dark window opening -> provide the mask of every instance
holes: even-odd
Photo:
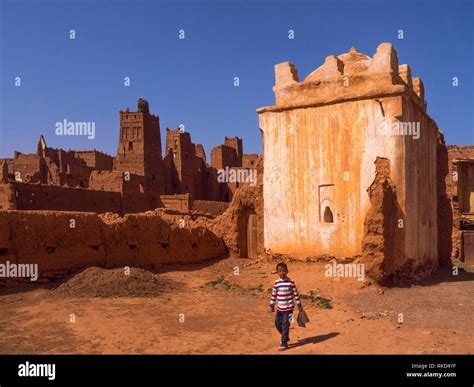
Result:
[[[133,150],[133,142],[131,141],[129,141],[128,148],[129,150]]]
[[[323,221],[326,223],[333,223],[333,214],[330,208],[328,207],[326,207],[324,211],[323,217]]]

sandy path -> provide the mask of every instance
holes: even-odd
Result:
[[[267,290],[274,281],[274,263],[229,259],[206,266],[196,266],[184,272],[180,267],[168,268],[161,276],[183,283],[179,288],[155,297],[138,298],[132,297],[109,298],[60,296],[46,287],[14,292],[0,291],[0,353],[7,353],[276,353],[279,337],[273,326],[274,315],[268,310],[269,294]],[[474,348],[473,303],[474,275],[465,273],[452,282],[449,273],[440,272],[424,286],[398,289],[384,289],[346,278],[337,279],[325,278],[323,263],[289,263],[290,275],[296,282],[301,293],[307,294],[311,291],[331,299],[333,309],[325,309],[305,299],[304,304],[312,322],[304,329],[293,324],[290,335],[293,345],[286,353],[472,353]],[[218,280],[222,275],[231,287],[205,285],[212,280]],[[403,313],[405,323],[397,324],[398,313]],[[240,266],[240,275],[234,275],[234,266]],[[75,315],[77,321],[69,322],[71,313]]]

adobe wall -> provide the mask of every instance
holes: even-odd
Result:
[[[181,212],[189,212],[192,207],[192,200],[190,194],[183,194],[181,195],[161,195],[160,198],[165,208]]]
[[[221,145],[214,147],[211,151],[211,166],[217,169],[222,169],[227,166],[232,167],[237,166],[241,166],[241,163],[239,163],[239,159],[235,149],[226,145]]]
[[[160,198],[165,208],[171,210],[183,213],[188,213],[192,211],[196,211],[204,214],[208,214],[214,216],[220,215],[226,211],[229,206],[229,203],[217,201],[205,200],[193,200],[190,194],[178,194],[174,195],[161,195]]]
[[[448,148],[445,142],[443,133],[439,130],[438,134],[437,155],[437,184],[438,206],[438,262],[440,266],[452,266],[452,259],[451,261],[453,246],[453,216],[452,199],[449,192],[447,181],[450,177],[449,170],[450,166],[449,163]]]
[[[191,137],[189,132],[184,132],[178,128],[174,130],[166,128],[166,154],[164,160],[165,193],[170,194],[179,194],[190,193],[193,198],[200,199],[215,199],[207,195],[213,190],[208,190],[206,186],[206,176],[207,168],[203,146],[198,144],[199,155],[196,154],[196,148],[195,144],[191,142]]]
[[[0,184],[0,210],[12,210],[16,209],[16,203],[15,196],[12,184]]]
[[[405,215],[404,229],[405,233],[405,253],[401,261],[397,263],[397,267],[406,266],[406,260],[413,260],[413,267],[419,266],[436,267],[438,263],[438,185],[437,177],[438,169],[437,155],[439,130],[436,124],[418,103],[413,98],[413,94],[405,93],[403,100],[403,111],[402,122],[412,122],[420,124],[420,139],[415,139],[410,136],[404,136],[404,159],[400,165],[404,168],[402,179],[405,183],[404,186],[397,185],[401,208]],[[439,173],[443,173],[440,168]]]
[[[245,223],[247,213],[255,213],[257,217],[257,254],[261,256],[265,255],[264,236],[264,199],[263,194],[264,158],[263,156],[257,160],[256,168],[257,168],[257,186],[245,185],[237,189],[227,210],[221,215],[207,222],[208,227],[217,235],[223,238],[226,246],[231,254],[238,257],[242,256],[242,244],[244,239],[247,238]]]
[[[265,223],[265,248],[277,252],[303,258],[326,254],[342,257],[361,255],[365,216],[370,206],[367,190],[375,178],[375,160],[379,157],[390,159],[393,164],[392,177],[398,188],[403,190],[403,179],[399,172],[403,170],[403,138],[391,138],[377,134],[376,126],[384,119],[379,104],[372,100],[359,100],[317,107],[260,113],[260,126],[264,132],[264,177],[263,194],[266,202]],[[401,113],[401,98],[380,98],[388,114],[399,115],[395,110]],[[330,205],[334,218],[334,223],[323,223],[323,206]],[[288,128],[294,128],[292,133]]]
[[[226,202],[216,201],[198,200],[194,200],[192,204],[192,210],[200,212],[206,214],[210,214],[216,216],[223,214],[229,207],[230,203]]]
[[[234,137],[230,138],[225,136],[224,141],[224,145],[228,147],[233,148],[235,151],[236,156],[235,163],[236,161],[236,166],[241,166],[242,164],[243,154],[243,150],[242,139],[238,137]]]
[[[14,178],[16,178],[15,174],[18,173],[21,181],[34,183],[38,183],[43,181],[40,171],[40,158],[35,154],[22,154],[15,152],[15,158],[7,163],[9,168],[9,174],[13,175]]]
[[[202,144],[196,144],[196,156],[200,158],[205,162],[206,162],[206,154],[204,148]]]
[[[100,212],[113,212],[122,213],[122,196],[120,192],[101,191],[79,188],[73,188],[49,185],[17,183],[10,183],[15,192],[15,209],[20,210],[44,210],[67,211]]]
[[[103,171],[97,170],[91,172],[89,183],[89,188],[93,190],[97,190],[118,192],[122,192],[123,188],[124,180],[124,174],[120,172],[116,171]],[[130,176],[136,177],[138,175],[132,174]]]
[[[228,208],[229,203],[216,201],[198,200],[193,201],[190,194],[165,195],[155,196],[140,192],[134,179],[140,179],[140,176],[130,175],[133,179],[129,182],[124,182],[122,174],[118,172],[103,172],[97,171],[93,174],[101,179],[92,180],[94,189],[73,188],[48,185],[18,183],[0,184],[0,209],[35,210],[70,211],[93,212],[99,213],[114,212],[119,214],[144,212],[163,207],[184,213],[192,211],[198,211],[216,216],[221,214]],[[108,187],[119,191],[109,191],[103,190],[103,185],[99,184],[99,180],[106,182]]]
[[[448,145],[449,172],[446,176],[446,184],[448,196],[450,200],[452,208],[452,250],[451,254],[453,259],[457,260],[461,260],[461,236],[462,232],[460,226],[462,215],[461,215],[458,191],[458,181],[455,177],[458,172],[458,168],[455,162],[458,159],[470,159],[474,160],[474,146],[470,145],[464,146]]]
[[[223,201],[222,197],[220,194],[220,187],[224,184],[220,184],[217,180],[218,175],[216,169],[212,167],[207,167],[206,172],[204,176],[205,192],[204,192],[206,200],[216,200]]]
[[[112,170],[113,166],[113,157],[104,153],[94,150],[90,151],[86,150],[87,151],[73,151],[76,158],[83,160],[86,165],[87,166],[97,170]]]
[[[38,264],[40,276],[53,278],[88,266],[112,267],[135,266],[152,269],[164,264],[178,263],[185,264],[201,262],[221,257],[226,251],[223,241],[206,228],[198,226],[180,228],[177,223],[163,219],[154,212],[133,215],[128,213],[123,219],[111,214],[100,215],[80,212],[25,211],[0,211],[0,262]],[[70,228],[73,221],[75,228]]]
[[[126,178],[124,172],[114,171],[92,171],[89,184],[89,188],[93,190],[111,191],[129,193],[144,193],[145,181],[145,177],[132,173],[127,174]]]
[[[251,169],[255,168],[258,160],[259,156],[258,154],[244,154],[243,156],[242,163],[242,167],[247,169]]]
[[[38,183],[74,187],[82,187],[87,188],[92,167],[88,166],[85,160],[76,157],[74,151],[65,151],[61,149],[48,148],[44,144],[44,149],[40,149],[43,155],[37,154],[23,154],[19,152],[15,152],[15,157],[7,161],[10,179],[20,182],[36,184]],[[86,156],[91,163],[96,162],[93,154],[98,152],[92,151],[79,153],[92,153]],[[40,137],[40,143],[44,142],[44,138]],[[93,157],[94,161],[89,158]]]

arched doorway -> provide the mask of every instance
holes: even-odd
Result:
[[[242,210],[242,215],[239,222],[239,234],[240,256],[243,258],[257,258],[258,235],[257,230],[257,216],[252,208],[247,208]]]

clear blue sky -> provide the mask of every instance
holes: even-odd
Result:
[[[0,157],[11,157],[14,151],[35,152],[39,135],[43,133],[49,146],[77,149],[99,149],[115,156],[118,137],[119,109],[135,109],[138,96],[145,96],[153,113],[160,116],[163,142],[165,128],[183,124],[195,143],[203,143],[209,158],[210,148],[223,142],[224,135],[243,137],[245,153],[261,153],[261,143],[256,108],[273,104],[274,63],[290,61],[296,65],[301,79],[321,64],[327,55],[347,52],[351,46],[371,56],[380,42],[393,42],[398,53],[399,61],[410,65],[413,76],[420,76],[424,82],[429,113],[437,122],[450,144],[474,144],[473,95],[473,1],[313,1],[309,2],[271,1],[171,2],[149,1],[0,1],[0,67],[1,77],[0,100]],[[55,123],[65,118],[72,121],[96,121],[96,138],[54,136]],[[131,87],[123,87],[124,76],[131,76]],[[76,29],[76,40],[69,40],[69,29]],[[14,87],[15,76],[21,76],[22,87]],[[186,40],[178,40],[179,29],[185,30]],[[287,39],[289,29],[295,30],[295,40]],[[240,77],[240,87],[233,87],[234,76]],[[453,76],[459,77],[459,87],[452,87]],[[404,40],[397,39],[397,32],[404,30]]]

